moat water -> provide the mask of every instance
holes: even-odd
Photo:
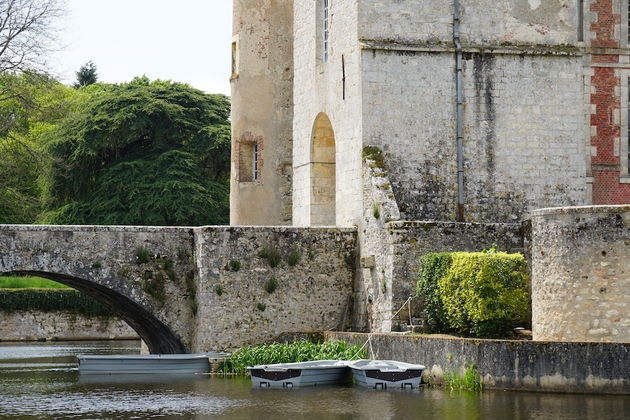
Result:
[[[479,394],[464,392],[454,393],[437,389],[424,389],[412,391],[377,391],[349,386],[282,390],[253,390],[249,378],[224,378],[202,375],[176,377],[147,375],[107,376],[79,375],[75,354],[139,353],[140,345],[138,341],[118,342],[39,343],[31,344],[0,343],[0,419],[144,419],[149,418],[180,419],[438,419],[442,420],[477,419],[630,419],[630,396],[610,396],[489,391]]]

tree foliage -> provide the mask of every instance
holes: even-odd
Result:
[[[48,211],[43,218],[43,222],[65,224],[105,224],[184,225],[221,224],[228,222],[228,188],[230,153],[229,101],[224,95],[209,95],[183,84],[164,81],[149,81],[145,76],[126,84],[114,85],[92,85],[87,88],[98,89],[98,94],[91,97],[80,111],[45,136],[46,150],[52,158],[45,179],[45,203]]]
[[[46,162],[46,156],[42,151],[38,140],[41,134],[52,129],[84,100],[84,95],[62,85],[48,76],[30,72],[25,72],[19,75],[15,74],[0,75],[0,157],[0,223],[33,223],[41,210],[40,201],[40,189],[37,181]]]
[[[81,66],[79,70],[75,73],[77,80],[73,87],[77,88],[87,86],[96,83],[98,80],[98,75],[96,65],[92,61],[88,61],[85,65]]]

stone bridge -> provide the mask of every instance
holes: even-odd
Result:
[[[228,350],[273,339],[285,332],[344,329],[351,323],[356,230],[340,228],[235,227],[151,227],[0,225],[0,274],[25,274],[43,277],[65,284],[91,296],[119,315],[140,335],[152,353],[173,353]]]

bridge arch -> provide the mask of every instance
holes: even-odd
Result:
[[[41,271],[16,270],[9,273],[0,273],[7,274],[24,275],[45,278],[68,286],[88,295],[113,312],[127,323],[140,337],[145,343],[152,354],[164,354],[187,353],[182,343],[168,327],[147,310],[137,303],[117,291],[88,280],[64,274]]]

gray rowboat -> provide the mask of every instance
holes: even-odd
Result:
[[[252,381],[254,388],[287,388],[323,385],[339,384],[348,382],[350,378],[349,372],[346,361],[332,360],[317,361],[251,366],[247,368],[251,376]]]
[[[225,353],[208,353],[204,354],[179,354],[157,355],[76,355],[79,362],[79,371],[83,374],[110,374],[169,373],[179,374],[192,373],[204,373],[209,372],[210,368],[209,358],[220,358],[228,355]]]
[[[423,371],[424,371],[426,366],[410,364],[402,362],[386,360],[359,360],[352,362],[348,362],[348,366],[351,368],[355,381],[358,385],[377,389],[400,388],[419,388]]]

